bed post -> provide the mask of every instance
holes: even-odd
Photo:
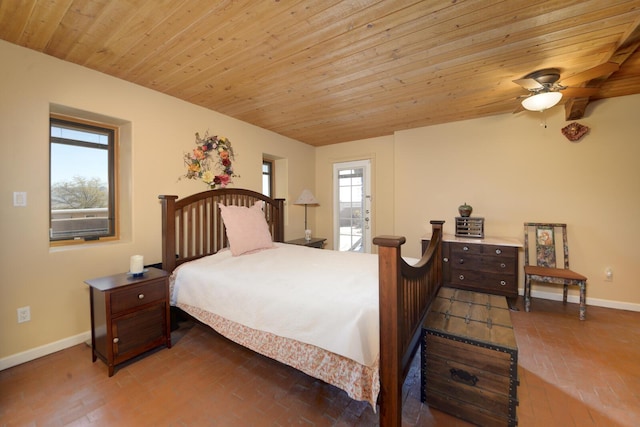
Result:
[[[401,396],[403,380],[403,376],[401,363],[402,357],[400,353],[402,348],[400,329],[401,325],[399,325],[402,306],[401,284],[401,263],[400,246],[406,242],[405,237],[387,236],[374,237],[373,243],[379,246],[379,268],[380,334],[380,384],[381,388],[380,397],[380,427],[396,427],[401,425],[402,405]]]
[[[278,216],[275,229],[274,236],[271,236],[275,242],[284,242],[284,205],[285,199],[279,198],[275,200],[277,206]]]
[[[373,243],[378,245],[380,336],[380,427],[398,427],[402,425],[402,389],[406,372],[415,349],[421,326],[430,304],[441,282],[440,251],[442,236],[443,221],[432,221],[432,238],[429,247],[415,266],[410,266],[401,258],[401,247],[406,241],[405,237],[391,236],[381,236],[374,238]],[[424,277],[422,292],[427,298],[416,298],[415,290],[405,289],[406,283],[414,283],[417,276]],[[405,316],[409,312],[418,313],[414,316]],[[407,302],[405,308],[405,298],[413,302]]]
[[[160,195],[159,198],[162,204],[162,269],[170,273],[175,269],[176,265],[175,252],[176,248],[175,233],[175,202],[178,198],[178,196],[172,195]]]

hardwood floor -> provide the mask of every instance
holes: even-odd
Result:
[[[205,327],[194,322],[185,322],[173,335],[173,349],[162,348],[120,367],[111,379],[103,362],[91,363],[91,350],[84,344],[0,372],[0,426],[291,426],[376,426],[378,417],[367,404],[350,400],[344,392],[234,344]],[[640,313],[588,306],[586,321],[578,321],[578,305],[534,299],[531,313],[524,313],[520,297],[518,303],[521,311],[511,312],[519,349],[518,425],[525,427],[577,426],[582,427],[597,426],[601,427],[636,426],[640,413]],[[416,358],[405,384],[403,426],[469,426],[464,422],[420,403],[419,357]]]

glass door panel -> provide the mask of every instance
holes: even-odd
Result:
[[[369,161],[362,161],[334,164],[334,199],[336,199],[334,217],[336,226],[334,231],[335,235],[336,249],[341,251],[370,252],[370,226],[371,220],[369,186]]]

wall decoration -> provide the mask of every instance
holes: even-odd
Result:
[[[210,189],[223,188],[232,183],[232,177],[239,177],[234,173],[232,162],[234,159],[234,152],[231,146],[231,142],[227,138],[218,136],[208,136],[208,131],[202,139],[198,133],[195,134],[196,138],[196,146],[191,153],[185,153],[183,157],[188,172],[180,178],[195,179],[201,179]]]
[[[589,127],[582,125],[577,122],[573,122],[561,129],[561,131],[566,138],[573,142],[578,140],[587,133],[590,131]]]

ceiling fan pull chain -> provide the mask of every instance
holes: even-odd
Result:
[[[545,129],[547,128],[546,111],[547,110],[543,110],[542,112],[541,110],[542,117],[541,121],[540,126],[545,128]]]

